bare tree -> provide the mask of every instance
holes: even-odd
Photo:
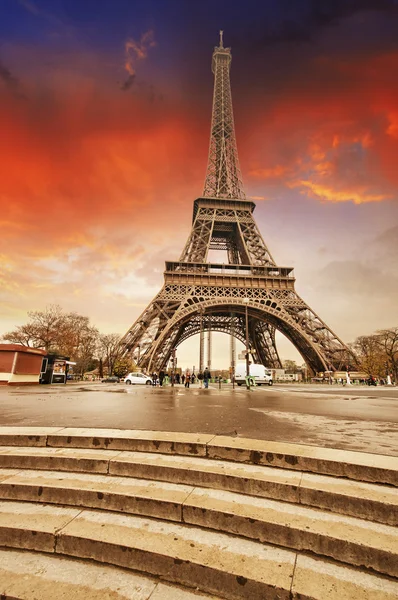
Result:
[[[90,325],[89,318],[75,312],[65,313],[59,305],[51,305],[43,311],[33,311],[28,313],[29,322],[4,335],[3,339],[11,342],[38,348],[68,357],[77,362],[76,369],[82,376],[95,355],[96,351],[99,333],[97,329]]]
[[[114,333],[112,334],[100,334],[98,342],[98,351],[100,356],[108,370],[108,375],[113,374],[116,362],[122,357],[124,351],[122,346],[120,342],[122,337],[118,334]]]
[[[384,376],[388,373],[392,373],[394,380],[397,381],[398,377],[398,327],[389,329],[377,331],[377,340],[380,348],[383,354],[384,362]]]
[[[51,305],[43,311],[30,311],[28,314],[30,321],[25,325],[18,327],[14,330],[5,334],[2,338],[12,343],[18,343],[38,348],[42,348],[48,351],[53,351],[58,349],[58,342],[60,338],[60,332],[62,331],[65,317],[60,306],[56,305]]]
[[[353,345],[353,349],[358,359],[360,368],[369,375],[378,376],[383,376],[383,353],[382,353],[377,335],[373,334],[368,336],[361,336],[356,339]]]
[[[76,371],[83,377],[94,357],[97,349],[99,332],[95,327],[87,327],[81,336],[78,346],[74,355],[74,359],[76,363]]]
[[[12,343],[30,347],[39,347],[36,338],[36,333],[35,328],[32,324],[28,324],[24,325],[18,327],[12,331],[5,333],[2,340]]]

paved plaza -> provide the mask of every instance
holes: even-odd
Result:
[[[243,387],[232,388],[231,384],[211,385],[209,390],[204,390],[195,385],[188,389],[180,386],[160,388],[82,382],[56,386],[0,388],[0,426],[56,426],[110,428],[209,433],[354,450],[398,456],[398,388],[388,387],[305,385],[275,385],[271,387],[257,387],[249,392]]]

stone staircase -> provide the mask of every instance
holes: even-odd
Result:
[[[204,599],[387,600],[398,599],[398,458],[306,446],[219,436],[181,433],[116,430],[32,427],[28,428],[0,428],[0,600],[99,600],[195,600]]]

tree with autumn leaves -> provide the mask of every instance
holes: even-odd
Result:
[[[65,313],[59,305],[48,306],[44,311],[28,311],[29,321],[13,330],[4,334],[3,341],[46,350],[47,352],[69,357],[72,361],[76,362],[75,372],[82,376],[86,372],[95,368],[98,364],[103,365],[109,374],[115,373],[121,376],[133,368],[130,362],[122,359],[123,353],[119,334],[101,334],[98,329],[90,324],[89,318],[75,312]],[[120,367],[118,370],[118,362],[122,361],[122,370],[125,369],[125,373],[120,374]]]
[[[358,337],[352,345],[352,349],[356,356],[363,371],[370,375],[384,379],[390,374],[393,381],[398,382],[398,327],[381,330],[371,335]]]

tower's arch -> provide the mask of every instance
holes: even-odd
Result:
[[[181,342],[197,332],[198,322],[212,330],[228,331],[239,339],[247,337],[259,360],[269,366],[281,365],[275,343],[275,330],[279,331],[290,340],[313,372],[335,369],[354,364],[355,358],[346,346],[298,295],[294,287],[295,280],[292,268],[278,266],[267,247],[253,217],[255,203],[246,199],[239,164],[235,135],[230,84],[231,49],[224,47],[221,34],[219,45],[214,48],[212,59],[212,71],[214,75],[214,92],[209,154],[203,197],[194,200],[192,229],[179,260],[175,262],[166,262],[164,286],[123,338],[124,348],[141,368],[158,369],[164,366],[173,351]],[[214,250],[221,250],[228,256],[228,264],[209,263],[209,257]],[[246,328],[246,309],[248,316]]]

